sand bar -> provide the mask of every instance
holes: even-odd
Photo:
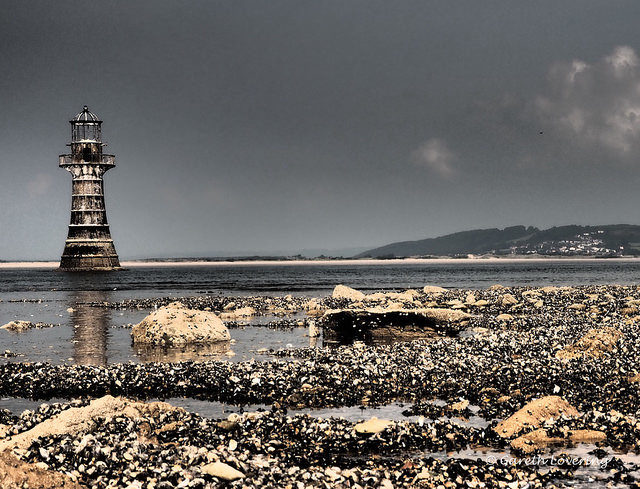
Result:
[[[313,265],[336,266],[358,266],[387,265],[454,264],[458,263],[471,264],[497,263],[552,262],[626,262],[640,260],[640,258],[630,257],[604,258],[579,257],[477,257],[475,258],[435,258],[431,259],[423,258],[373,259],[297,260],[229,260],[209,261],[201,260],[179,261],[125,261],[121,263],[124,268],[159,267],[227,266],[290,266]],[[0,262],[0,269],[41,268],[39,269],[56,268],[60,265],[58,261],[17,261],[15,262]]]

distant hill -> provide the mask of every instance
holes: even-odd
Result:
[[[555,227],[543,230],[534,227],[516,226],[499,229],[482,229],[460,232],[439,237],[413,241],[396,242],[360,253],[357,257],[387,258],[421,256],[456,256],[472,254],[515,255],[574,256],[600,256],[607,257],[633,255],[640,255],[640,226],[623,224],[600,226],[582,226],[574,225]]]

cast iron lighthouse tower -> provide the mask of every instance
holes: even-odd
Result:
[[[70,147],[71,154],[60,155],[59,166],[72,173],[72,193],[71,218],[65,247],[60,264],[61,270],[72,271],[113,270],[121,267],[111,236],[106,214],[103,181],[104,173],[115,166],[115,155],[102,154],[104,144],[101,140],[101,120],[85,106],[82,111],[70,121],[72,130]]]

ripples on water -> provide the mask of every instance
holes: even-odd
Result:
[[[19,292],[54,292],[97,290],[118,292],[116,296],[135,291],[158,295],[174,292],[207,293],[293,293],[327,292],[337,284],[342,283],[364,290],[418,287],[428,284],[436,284],[445,287],[470,288],[482,288],[495,283],[506,285],[528,285],[629,284],[637,282],[640,277],[640,260],[605,260],[541,260],[522,262],[490,260],[451,262],[393,264],[318,264],[229,265],[158,267],[137,267],[115,273],[64,273],[47,269],[0,269],[0,295]]]

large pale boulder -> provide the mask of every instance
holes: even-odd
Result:
[[[132,328],[131,335],[134,343],[161,345],[180,345],[198,343],[211,343],[230,340],[229,331],[222,321],[215,313],[189,309],[179,302],[174,302],[153,312]]]
[[[353,301],[361,301],[365,299],[365,294],[361,292],[347,286],[339,284],[335,287],[331,296],[336,299],[345,299]]]
[[[575,417],[580,414],[573,406],[559,396],[546,396],[530,402],[511,416],[497,425],[494,429],[498,435],[504,438],[511,438],[518,435],[524,431],[541,427],[545,421],[552,419],[556,419],[562,415],[570,417]]]
[[[75,408],[70,408],[38,424],[30,429],[0,441],[0,452],[14,448],[28,448],[35,439],[49,436],[78,434],[90,431],[95,428],[98,418],[109,418],[120,416],[137,419],[147,416],[155,417],[164,412],[182,409],[163,402],[156,402],[148,403],[133,401],[124,398],[107,395],[101,398],[93,400],[86,406]]]

